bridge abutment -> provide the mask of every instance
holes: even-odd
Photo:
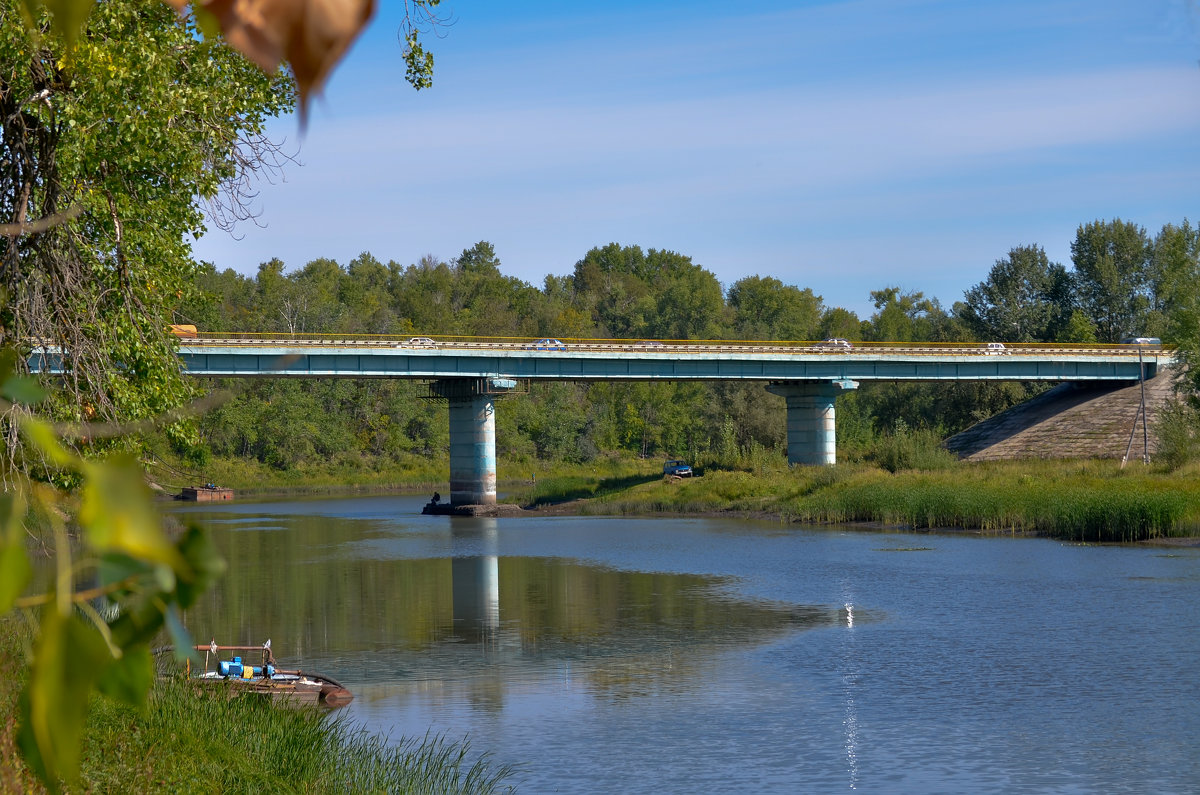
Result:
[[[447,400],[449,405],[450,477],[450,502],[452,506],[465,505],[496,505],[495,397],[512,389],[516,385],[514,380],[494,378],[490,379],[447,379],[434,382],[431,387],[434,394]]]
[[[789,465],[834,465],[836,461],[836,445],[835,400],[842,392],[857,388],[858,383],[847,378],[828,382],[781,382],[768,385],[767,391],[785,397],[787,410],[787,455]]]

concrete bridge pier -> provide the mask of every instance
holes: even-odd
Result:
[[[777,382],[767,386],[768,392],[785,397],[787,410],[787,453],[789,465],[832,465],[836,464],[835,399],[841,392],[858,388],[858,383],[847,378],[824,382]]]
[[[474,379],[442,379],[430,385],[434,395],[447,399],[449,406],[450,469],[450,502],[451,506],[466,505],[496,505],[495,397],[516,388],[515,380],[496,378]]]

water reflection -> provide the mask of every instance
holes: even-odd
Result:
[[[189,628],[199,638],[217,637],[222,643],[256,643],[274,637],[280,659],[329,672],[378,696],[414,686],[427,689],[467,684],[478,704],[497,705],[506,689],[523,682],[564,677],[589,691],[619,698],[695,687],[697,667],[706,666],[717,652],[736,644],[757,644],[796,630],[849,625],[854,619],[848,607],[788,605],[737,598],[729,578],[675,573],[624,571],[569,559],[501,555],[497,519],[454,519],[441,526],[444,556],[408,558],[405,554],[428,549],[428,537],[416,541],[394,522],[295,515],[260,517],[265,532],[253,532],[249,522],[212,526],[213,538],[232,563],[227,577],[186,616]],[[281,521],[289,528],[285,535],[274,531]]]
[[[758,792],[1197,791],[1200,724],[1190,683],[1200,651],[1200,556],[1143,549],[1069,546],[1035,540],[845,533],[733,520],[560,518],[484,521],[418,516],[423,498],[356,498],[266,505],[231,504],[180,511],[232,521],[210,527],[231,565],[229,576],[186,618],[195,635],[246,644],[272,638],[280,658],[344,678],[358,696],[342,715],[372,731],[397,737],[442,732],[521,767],[520,790],[535,792]]]
[[[457,554],[451,559],[452,598],[453,602],[452,615],[456,627],[463,636],[479,643],[495,643],[500,626],[499,557],[497,553],[497,518],[484,518],[474,521],[451,518],[451,533],[455,550],[478,548],[486,554],[467,555]]]

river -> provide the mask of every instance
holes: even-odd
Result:
[[[442,734],[517,769],[512,781],[521,792],[1198,792],[1200,780],[1200,549],[1074,545],[1040,539],[897,533],[806,527],[740,519],[552,517],[473,519],[421,516],[419,497],[372,496],[183,506],[171,512],[207,527],[231,566],[225,579],[185,616],[196,641],[229,644],[271,643],[279,661],[334,675],[357,695],[341,714],[370,731],[394,738]]]

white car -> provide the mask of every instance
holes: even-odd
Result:
[[[987,355],[1003,355],[1007,353],[1006,349],[1003,343],[997,342],[991,342],[986,344],[983,352]]]
[[[432,338],[426,337],[412,337],[403,345],[411,347],[423,347],[425,348],[436,347],[437,343]]]
[[[816,348],[852,349],[853,345],[848,340],[841,338],[830,338],[816,344]]]
[[[567,349],[565,343],[557,339],[551,338],[542,338],[524,346],[526,350],[549,351],[564,351]]]

